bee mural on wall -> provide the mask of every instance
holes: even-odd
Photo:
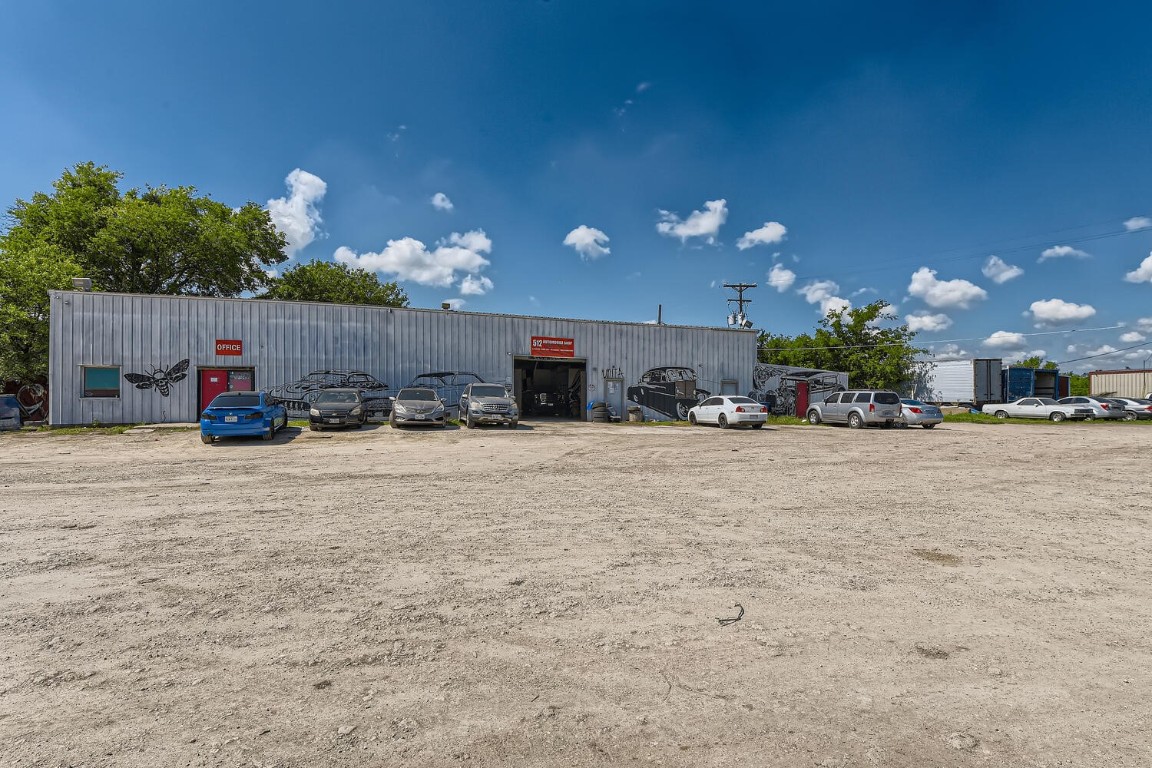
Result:
[[[124,377],[138,389],[154,389],[163,397],[169,397],[171,385],[181,381],[188,376],[189,359],[183,359],[168,369],[154,366],[150,373],[125,373]]]

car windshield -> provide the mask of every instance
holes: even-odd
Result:
[[[915,399],[903,399],[900,401],[904,404],[912,406],[920,406],[924,405],[922,402]]]
[[[728,400],[733,403],[740,404],[758,404],[757,402],[749,398],[740,396],[735,396],[733,397],[729,397]]]
[[[352,391],[327,391],[320,397],[320,402],[329,403],[356,403],[359,399],[356,392]]]
[[[1051,398],[1038,398],[1037,402],[1044,405],[1055,405],[1059,404],[1057,401]]]
[[[897,394],[890,392],[877,392],[874,397],[874,401],[879,404],[891,405],[900,404],[900,399]]]
[[[471,389],[472,396],[477,397],[505,397],[505,391],[504,387],[497,385],[491,386],[476,386]]]
[[[396,400],[415,401],[434,401],[438,398],[433,390],[423,389],[403,389],[398,394]]]
[[[259,406],[259,396],[252,394],[220,394],[210,403],[209,407],[214,408],[230,408],[253,407]]]
[[[1152,400],[1142,398],[1138,398],[1133,401],[1142,405],[1152,405]]]

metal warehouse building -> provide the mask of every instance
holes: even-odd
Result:
[[[1142,398],[1152,391],[1152,370],[1146,369],[1123,369],[1121,370],[1098,370],[1089,372],[1090,394],[1094,396],[1111,396],[1135,398]]]
[[[467,381],[499,382],[513,389],[521,403],[539,403],[536,414],[587,419],[589,403],[604,401],[622,416],[631,404],[642,408],[647,419],[685,418],[687,409],[705,395],[749,392],[756,360],[756,332],[748,330],[579,320],[435,310],[237,299],[52,291],[50,325],[49,423],[56,425],[193,422],[210,399],[225,390],[265,389],[286,402],[294,415],[306,414],[310,393],[323,386],[348,385],[382,396],[409,384],[435,387],[451,406]]]

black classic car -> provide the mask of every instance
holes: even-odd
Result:
[[[391,400],[387,385],[366,372],[357,370],[335,369],[311,371],[296,381],[271,387],[267,390],[268,394],[283,402],[290,413],[307,414],[323,390],[345,388],[356,389],[360,391],[366,413],[370,417],[386,417],[391,409]]]
[[[627,389],[627,400],[677,420],[686,420],[690,409],[709,396],[710,392],[697,388],[696,373],[694,369],[689,367],[668,366],[650,369],[641,376],[639,382]]]

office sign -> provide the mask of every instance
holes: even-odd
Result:
[[[215,343],[217,355],[222,355],[241,356],[243,353],[243,345],[242,340],[225,340],[217,339]]]

